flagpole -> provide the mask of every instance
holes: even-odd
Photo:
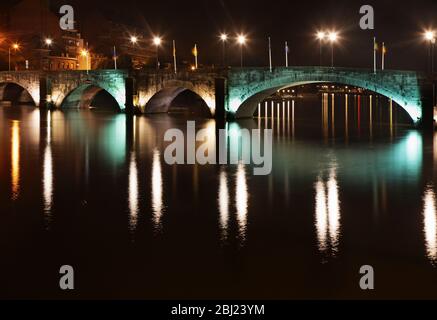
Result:
[[[175,40],[173,40],[173,55],[174,69],[174,73],[177,74],[177,64],[176,53],[176,49]]]
[[[285,45],[285,55],[286,67],[287,69],[289,65],[288,56],[289,50],[288,43],[286,40]]]
[[[373,38],[374,44],[374,49],[373,47],[374,53],[374,74],[376,74],[377,63],[376,60],[376,54],[377,48],[376,37]]]
[[[116,51],[116,47],[115,45],[113,49],[114,59],[114,69],[117,70],[117,58]]]
[[[383,41],[382,46],[382,65],[381,67],[383,71],[385,68],[385,44]]]
[[[271,44],[271,39],[272,38],[268,37],[269,49],[269,67],[271,73],[272,71],[272,59]]]

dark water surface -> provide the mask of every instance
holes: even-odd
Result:
[[[165,129],[186,127],[186,119],[165,116],[127,118],[112,113],[44,111],[27,106],[0,107],[0,298],[174,298],[269,298],[273,299],[302,298],[437,298],[437,200],[434,182],[437,165],[437,140],[402,124],[406,114],[382,98],[354,97],[334,96],[336,108],[332,110],[332,96],[289,102],[278,119],[256,119],[227,124],[227,128],[274,128],[273,170],[270,176],[253,176],[251,166],[188,165],[168,166],[163,159]],[[60,265],[72,265],[75,271],[75,291],[63,292],[58,287]],[[375,270],[375,290],[371,292],[359,290],[359,270],[362,265],[372,265]],[[214,120],[197,120],[199,128],[217,129]]]

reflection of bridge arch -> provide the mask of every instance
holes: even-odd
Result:
[[[417,72],[393,71],[378,72],[376,75],[369,71],[338,68],[300,67],[293,68],[279,68],[271,72],[261,69],[244,69],[231,71],[229,75],[229,85],[228,110],[238,118],[252,117],[259,103],[263,100],[279,90],[287,87],[313,83],[336,83],[363,88],[384,96],[391,99],[405,109],[414,122],[420,121],[422,114],[422,106],[420,88]]]
[[[13,104],[26,104],[37,105],[39,101],[39,91],[37,96],[34,91],[35,96],[33,96],[31,91],[21,84],[13,81],[9,81],[5,82],[0,82],[0,101],[5,101],[10,102]]]

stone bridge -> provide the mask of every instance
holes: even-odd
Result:
[[[85,108],[90,106],[92,101],[98,92],[105,90],[111,95],[121,111],[147,113],[168,113],[172,101],[182,92],[188,90],[195,94],[204,101],[212,116],[220,118],[243,118],[252,117],[259,103],[279,89],[305,84],[330,82],[359,87],[373,91],[393,100],[409,114],[413,122],[417,124],[425,119],[430,123],[433,118],[433,80],[423,74],[411,71],[378,71],[375,75],[371,70],[321,67],[291,67],[289,68],[275,68],[272,72],[265,68],[238,68],[215,70],[186,71],[175,73],[168,71],[136,71],[114,70],[78,71],[48,72],[36,71],[0,72],[0,99],[4,101],[8,84],[16,84],[31,97],[37,106],[49,105],[58,108]]]

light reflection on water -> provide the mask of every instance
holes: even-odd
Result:
[[[246,240],[247,232],[248,206],[249,196],[247,183],[246,170],[244,165],[240,163],[238,166],[236,177],[236,183],[235,202],[236,206],[239,235],[242,243]]]
[[[11,144],[11,168],[12,200],[17,200],[19,196],[20,188],[20,122],[16,120],[13,120],[11,129],[12,133]]]
[[[52,123],[51,113],[52,112],[48,111],[46,120],[47,124],[44,155],[43,166],[43,175],[42,179],[43,187],[44,209],[45,215],[49,221],[47,222],[50,223],[51,213],[53,201],[53,184],[54,186],[53,178],[53,159],[51,143],[52,143],[51,137]]]
[[[129,188],[128,193],[129,195],[128,200],[130,217],[129,222],[131,231],[135,231],[137,224],[139,209],[139,190],[137,166],[136,160],[136,156],[134,152],[131,152],[130,156],[129,173]]]
[[[415,257],[400,245],[404,237],[408,240],[420,239],[420,247],[413,247],[427,265],[437,265],[437,225],[436,198],[432,174],[437,166],[437,136],[426,140],[420,131],[402,130],[396,123],[396,113],[391,102],[381,111],[374,100],[348,96],[346,100],[326,95],[313,106],[317,113],[317,121],[306,129],[302,127],[300,100],[277,104],[262,104],[260,110],[280,115],[280,119],[258,119],[228,124],[229,143],[241,156],[249,152],[234,142],[239,139],[241,129],[270,128],[274,129],[273,171],[270,177],[254,177],[251,165],[217,166],[169,166],[165,164],[163,134],[167,128],[186,128],[186,121],[169,117],[137,117],[131,126],[124,115],[102,115],[87,113],[42,112],[28,121],[26,113],[9,115],[7,109],[1,110],[2,146],[9,154],[0,160],[0,186],[12,194],[12,198],[2,200],[3,204],[11,202],[36,211],[38,202],[52,230],[64,231],[61,221],[73,229],[84,228],[93,216],[103,224],[123,221],[108,228],[116,234],[121,228],[134,234],[138,246],[148,239],[149,223],[155,236],[158,231],[168,243],[155,247],[165,255],[183,251],[185,232],[189,232],[203,251],[216,251],[208,237],[213,234],[222,249],[234,246],[247,253],[250,261],[257,261],[251,254],[269,252],[274,263],[281,263],[285,249],[277,257],[275,248],[288,248],[299,260],[329,263],[350,257],[351,250],[359,257],[369,255],[375,250],[369,243],[376,234],[369,235],[370,230],[376,233],[379,249],[389,257],[398,254]],[[78,206],[71,209],[62,202],[81,202],[84,198],[97,199],[94,207]],[[198,121],[199,127],[214,135],[215,121]],[[377,121],[381,112],[388,120],[384,127]],[[109,236],[96,228],[88,231],[104,237]],[[395,234],[389,224],[395,224],[402,232]],[[332,104],[342,104],[344,109],[333,109]],[[410,227],[415,224],[420,230],[419,234]],[[100,213],[99,206],[104,204],[106,212]],[[71,226],[66,219],[77,218]],[[319,254],[315,260],[312,254],[312,249]],[[206,144],[214,145],[215,137]],[[356,242],[363,241],[362,248]]]
[[[437,260],[437,219],[436,200],[435,191],[433,185],[428,185],[425,190],[423,199],[423,203],[424,209],[423,208],[424,230],[425,242],[427,255],[432,264],[436,264]]]
[[[340,205],[338,185],[335,164],[334,162],[328,174],[327,180],[323,178],[323,174],[319,175],[315,184],[315,225],[317,232],[319,251],[324,254],[334,256],[338,253],[339,248],[340,228]]]
[[[152,197],[153,219],[156,231],[160,231],[162,228],[162,217],[164,208],[163,201],[163,191],[162,170],[161,166],[160,153],[156,148],[153,152],[152,175]]]

